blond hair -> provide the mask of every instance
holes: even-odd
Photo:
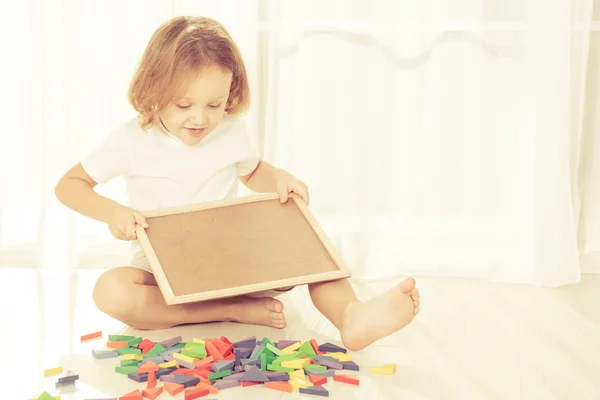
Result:
[[[225,110],[230,115],[240,115],[249,108],[250,98],[250,91],[245,67],[240,52],[229,34],[222,24],[210,18],[181,16],[170,19],[159,26],[150,39],[130,84],[128,95],[130,103],[140,115],[140,125],[145,129],[157,122],[157,114],[166,108],[177,96],[181,96],[190,79],[203,69],[216,66],[229,70],[232,74],[232,82]]]

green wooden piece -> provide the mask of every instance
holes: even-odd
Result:
[[[147,354],[151,354],[155,355],[162,352],[166,351],[166,349],[162,344],[158,343],[157,342]]]
[[[144,338],[140,337],[135,338],[131,337],[134,338],[128,341],[128,346],[130,347],[134,347],[136,346],[144,340],[142,339]]]
[[[263,352],[261,355],[260,360],[261,358],[261,370],[266,371],[267,361],[267,357],[266,353]]]
[[[282,352],[282,351],[278,349],[273,345],[269,343],[267,345],[266,343],[266,348],[278,356],[282,356],[286,355],[286,354]]]
[[[303,368],[306,370],[327,370],[327,367],[322,365],[310,364],[309,364]]]
[[[109,334],[108,339],[109,337],[109,341],[128,341],[132,340],[136,338],[135,336],[121,335]]]
[[[138,369],[138,367],[136,366],[118,366],[116,367],[115,368],[115,372],[127,375],[131,373],[137,373]]]
[[[269,344],[274,347],[275,347],[273,343],[274,342],[272,342],[266,337],[265,336],[262,340],[262,341],[265,345]]]
[[[267,370],[271,371],[284,372],[288,373],[296,371],[292,368],[283,367],[279,365],[270,364],[268,365],[267,366]]]
[[[135,366],[137,367],[139,365],[140,361],[136,360],[123,360],[120,362],[120,366],[126,367],[129,366]]]
[[[125,347],[123,348],[122,348],[114,350],[115,351],[120,355],[131,354],[137,354],[141,355],[142,354],[142,350],[140,349]]]
[[[233,371],[229,370],[224,370],[223,371],[216,373],[207,375],[209,380],[214,380],[231,375]]]

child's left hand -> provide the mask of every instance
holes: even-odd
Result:
[[[281,203],[286,203],[290,197],[290,193],[294,193],[300,196],[304,202],[308,205],[309,203],[309,194],[307,186],[304,183],[288,173],[281,171],[278,178],[277,189],[278,194],[279,192]]]

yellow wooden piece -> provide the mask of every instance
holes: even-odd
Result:
[[[310,359],[308,358],[304,358],[302,359],[298,359],[294,360],[284,361],[281,364],[282,367],[288,368],[301,369],[308,365],[310,363]]]
[[[393,364],[389,364],[370,368],[371,373],[376,374],[394,374],[396,370],[396,365],[395,363]]]
[[[344,353],[340,352],[337,352],[333,353],[324,353],[323,356],[328,356],[334,358],[335,358],[341,362],[352,361],[352,358],[348,355]]]
[[[195,338],[194,337],[192,341],[196,343],[200,343],[205,344],[205,341],[201,339]]]
[[[183,355],[179,353],[173,353],[173,358],[181,360],[186,362],[193,363],[199,359]]]
[[[281,350],[285,354],[291,354],[301,347],[302,343],[301,342],[297,342]]]
[[[143,360],[143,356],[139,354],[126,354],[123,356],[123,360],[136,360],[140,361]]]
[[[46,377],[59,374],[63,372],[63,367],[61,366],[53,368],[44,370],[44,376]]]
[[[176,361],[174,360],[171,361],[159,364],[157,365],[161,368],[167,368],[176,367],[178,366]]]
[[[294,389],[297,389],[305,387],[309,387],[314,386],[313,383],[310,382],[305,380],[297,379],[292,379],[294,380],[290,380],[289,383]]]
[[[299,369],[295,371],[288,373],[290,377],[290,380],[298,379],[302,380],[306,380],[306,376],[303,369]]]

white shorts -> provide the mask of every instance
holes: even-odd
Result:
[[[152,274],[152,271],[146,256],[143,251],[139,251],[134,254],[130,263],[130,267],[141,269],[151,274]],[[293,286],[287,288],[268,290],[247,294],[247,296],[254,297],[275,297],[290,290],[294,288]]]

